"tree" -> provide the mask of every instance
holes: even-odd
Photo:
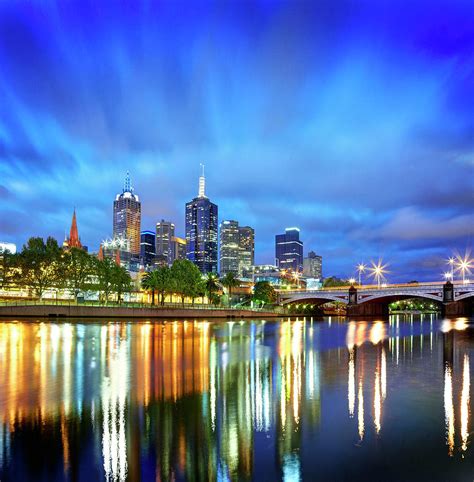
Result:
[[[229,306],[231,302],[231,298],[232,288],[239,286],[240,283],[234,272],[228,272],[221,280],[221,284],[228,289],[229,304]]]
[[[129,272],[123,267],[113,263],[111,271],[111,283],[113,292],[116,293],[118,303],[121,303],[123,293],[130,292],[132,289],[132,281]]]
[[[275,303],[277,299],[277,294],[273,286],[267,281],[259,281],[254,284],[253,300],[260,303],[264,304]]]
[[[218,278],[216,274],[214,273],[208,273],[204,280],[205,293],[207,296],[210,303],[212,299],[216,299],[212,296],[219,291]]]
[[[171,269],[167,266],[162,266],[157,269],[151,272],[146,274],[142,281],[142,287],[148,290],[152,290],[152,304],[154,305],[155,292],[158,292],[160,295],[160,303],[162,307],[164,304],[165,295],[172,291],[171,274]]]
[[[113,268],[117,266],[113,260],[109,258],[105,258],[102,260],[96,259],[94,263],[95,267],[94,271],[95,271],[97,283],[97,288],[100,293],[100,297],[104,300],[106,304],[109,299],[110,295],[114,289],[113,272]]]
[[[91,289],[92,282],[91,278],[94,273],[94,265],[92,257],[87,252],[82,249],[76,248],[71,248],[64,253],[60,260],[59,267],[60,277],[64,276],[65,278],[66,285],[73,290],[76,300],[79,291],[85,292]]]
[[[196,265],[189,260],[175,260],[170,270],[171,278],[170,286],[172,287],[173,291],[180,295],[183,306],[184,304],[184,300],[186,296],[194,298],[199,295],[198,294],[202,280],[202,276]]]
[[[28,241],[17,258],[17,268],[15,271],[15,281],[21,287],[30,288],[34,290],[37,296],[41,299],[46,289],[55,286],[57,279],[57,264],[62,251],[54,238],[48,237],[45,243],[42,237],[32,237]]]
[[[333,276],[331,277],[325,278],[323,283],[323,287],[333,287],[346,286],[350,283],[346,280],[343,280],[339,278]]]

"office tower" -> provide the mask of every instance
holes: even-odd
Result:
[[[275,255],[277,266],[281,269],[288,269],[294,271],[302,271],[303,265],[303,243],[299,238],[300,230],[294,227],[286,229],[284,234],[276,235],[275,240]]]
[[[204,165],[202,173],[199,179],[199,187],[198,196],[186,204],[186,223],[187,258],[195,263],[202,273],[217,272],[218,256],[218,206],[210,201],[205,194],[205,188]]]
[[[254,264],[254,255],[255,251],[254,246],[254,229],[248,226],[239,227],[239,274],[241,275],[249,272],[251,268]]]
[[[186,239],[179,237],[174,237],[172,238],[171,243],[171,263],[175,261],[175,260],[186,259]]]
[[[303,274],[309,278],[322,279],[322,257],[316,254],[311,250],[306,257],[303,262]]]
[[[221,222],[220,227],[220,274],[222,276],[229,272],[233,272],[237,275],[239,272],[239,256],[240,252],[239,247],[239,226],[237,221],[227,220]]]
[[[172,239],[175,234],[175,225],[168,221],[162,220],[156,224],[156,255],[158,260],[169,265],[173,262],[171,249]]]
[[[123,192],[117,195],[113,207],[113,238],[124,238],[129,241],[130,253],[137,258],[140,256],[140,240],[141,218],[141,204],[137,195],[133,193],[133,189],[131,185],[129,173],[127,172]]]
[[[63,248],[76,248],[83,249],[78,233],[76,212],[74,208],[71,225],[69,237],[67,237],[63,243]]]
[[[147,270],[152,269],[154,264],[155,258],[155,233],[152,231],[142,231],[140,238],[140,264]]]

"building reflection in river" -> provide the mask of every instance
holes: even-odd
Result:
[[[289,480],[302,479],[304,438],[319,432],[322,414],[322,391],[342,387],[343,414],[348,412],[356,444],[366,444],[368,436],[383,437],[385,405],[391,396],[389,366],[407,363],[415,356],[433,352],[433,339],[427,344],[423,331],[400,334],[400,321],[341,324],[346,346],[327,349],[322,345],[320,325],[309,318],[268,324],[263,321],[214,323],[191,321],[152,323],[63,324],[59,323],[0,323],[0,376],[3,381],[0,397],[0,474],[18,458],[24,460],[20,475],[27,479],[44,477],[55,480],[84,477],[85,465],[93,477],[112,481],[149,479],[162,480],[251,479],[260,461],[254,458],[258,443],[273,447],[277,477]],[[468,351],[454,350],[454,337],[466,325],[458,321],[445,323],[441,334],[443,347],[446,440],[450,456],[458,446],[463,453],[468,452],[470,427],[470,360]],[[43,472],[47,465],[52,473],[46,477]],[[463,378],[457,383],[456,370]]]

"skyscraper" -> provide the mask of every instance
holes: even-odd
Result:
[[[149,270],[153,267],[155,259],[155,233],[152,231],[141,231],[140,254],[140,264],[146,269],[144,270]]]
[[[237,221],[228,220],[220,223],[220,272],[222,276],[229,272],[233,272],[241,276],[244,272],[249,271],[254,262],[254,232],[253,228],[246,226],[239,226]]]
[[[172,254],[171,249],[172,239],[175,234],[175,225],[168,221],[162,220],[156,224],[156,256],[162,261],[168,264],[172,264]]]
[[[221,221],[220,228],[220,274],[224,275],[229,272],[232,272],[238,275],[239,269],[239,226],[237,221],[229,220]]]
[[[202,273],[217,272],[218,256],[218,206],[210,201],[205,194],[205,187],[204,166],[202,166],[203,170],[199,180],[199,187],[198,196],[186,204],[186,217],[185,222],[186,226],[187,258],[195,263]]]
[[[254,233],[254,229],[248,226],[239,227],[239,274],[243,274],[244,272],[248,272],[255,262]]]
[[[303,261],[303,274],[310,278],[315,278],[321,280],[322,278],[322,256],[316,255],[314,251],[310,251],[307,256]]]
[[[129,241],[131,254],[137,257],[140,255],[140,239],[141,217],[141,204],[137,195],[133,193],[133,189],[131,185],[129,173],[127,172],[123,192],[117,195],[114,202],[113,211],[113,238],[125,238]]]
[[[174,237],[172,238],[171,245],[171,262],[172,264],[175,260],[186,259],[186,245],[187,247],[186,239],[179,237]]]
[[[281,269],[289,269],[295,271],[301,271],[303,267],[303,243],[299,238],[300,229],[295,227],[286,229],[284,234],[276,235],[275,240],[275,255],[277,266]]]

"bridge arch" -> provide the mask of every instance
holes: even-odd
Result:
[[[458,301],[463,300],[469,298],[473,298],[474,296],[474,291],[472,292],[464,293],[464,294],[456,296],[455,299],[455,301]]]
[[[341,302],[348,305],[348,299],[340,296],[334,295],[330,293],[320,293],[316,293],[311,295],[301,296],[296,295],[289,298],[283,298],[280,302],[284,305],[296,303],[313,303],[322,304],[332,302]]]
[[[396,292],[384,293],[379,293],[369,296],[363,297],[359,297],[358,301],[358,305],[373,301],[390,303],[399,300],[415,298],[421,298],[433,300],[439,303],[443,303],[443,294],[436,295],[429,293],[418,293],[403,291]]]

